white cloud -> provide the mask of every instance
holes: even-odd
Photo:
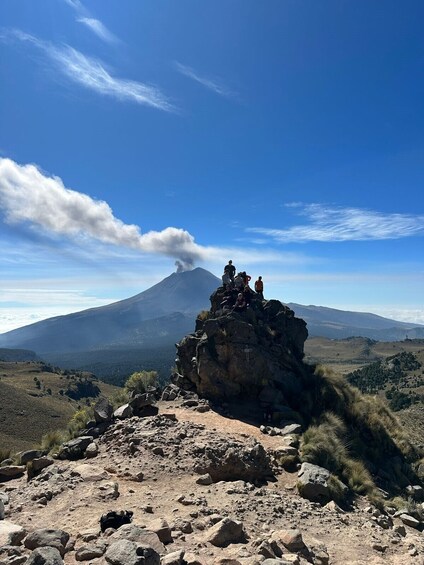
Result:
[[[28,42],[39,49],[55,63],[56,69],[72,81],[81,85],[102,95],[111,97],[121,101],[129,101],[167,111],[175,111],[174,107],[157,87],[132,80],[114,77],[107,69],[105,64],[99,60],[85,55],[79,51],[67,45],[58,47],[19,30],[12,30],[0,36],[3,41],[10,41],[10,39],[17,39],[23,42]]]
[[[174,65],[177,71],[183,75],[197,82],[203,86],[214,92],[219,95],[231,98],[237,95],[229,89],[224,85],[220,79],[216,78],[212,78],[201,75],[192,68],[188,66],[182,64],[176,61]]]
[[[299,211],[299,215],[306,216],[309,220],[309,224],[299,225],[286,229],[248,228],[247,231],[268,236],[281,243],[316,241],[325,242],[358,241],[396,239],[414,236],[420,236],[424,234],[424,215],[401,214],[397,213],[386,214],[371,210],[350,207],[346,208],[325,206],[320,204],[301,204],[297,203],[289,206]]]
[[[101,21],[97,19],[92,17],[90,13],[83,5],[79,0],[63,0],[73,9],[74,9],[78,16],[76,20],[77,22],[81,23],[87,27],[96,35],[102,40],[108,43],[114,43],[118,42],[118,38],[114,34],[110,32],[107,28]]]
[[[115,35],[111,33],[101,21],[97,19],[89,17],[81,17],[77,19],[77,22],[81,23],[87,27],[99,37],[99,38],[108,43],[116,43],[118,40]]]

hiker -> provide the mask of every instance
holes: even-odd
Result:
[[[255,291],[259,296],[262,300],[264,300],[263,291],[264,286],[263,285],[262,276],[259,276],[257,280],[255,282],[255,286],[254,284]]]
[[[233,311],[240,312],[244,311],[247,307],[243,294],[240,292],[237,297],[236,301],[233,308]]]
[[[248,285],[251,279],[251,276],[246,274],[245,270],[244,272],[241,273],[242,279],[243,277],[243,282],[244,286]]]
[[[239,272],[235,278],[234,281],[234,285],[237,290],[242,290],[244,286],[244,282],[243,278],[242,273]]]
[[[236,271],[236,269],[234,265],[232,264],[232,260],[229,260],[228,264],[224,267],[224,273],[228,273],[230,280],[233,284]]]
[[[245,300],[246,304],[246,306],[249,306],[250,304],[253,293],[252,289],[250,288],[248,284],[246,284],[242,292],[243,292],[243,296]]]
[[[223,275],[222,276],[222,283],[225,290],[228,290],[231,286],[231,281],[230,276],[228,272],[224,271]]]

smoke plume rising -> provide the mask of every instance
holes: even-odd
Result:
[[[104,201],[98,201],[85,194],[66,188],[59,177],[46,175],[34,165],[20,165],[10,159],[0,158],[0,205],[5,221],[9,224],[25,224],[55,234],[70,237],[83,237],[90,238],[106,243],[138,250],[148,253],[159,254],[176,259],[177,271],[191,269],[195,261],[205,259],[206,249],[195,243],[193,236],[185,230],[173,227],[168,227],[161,231],[151,231],[143,234],[138,226],[126,224],[114,216],[111,207]]]

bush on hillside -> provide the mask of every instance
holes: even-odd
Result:
[[[148,371],[144,370],[142,371],[133,373],[125,383],[125,388],[128,393],[142,394],[148,391],[149,388],[156,388],[158,384],[158,375],[157,371]]]

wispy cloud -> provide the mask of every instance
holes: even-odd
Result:
[[[116,43],[120,40],[111,32],[107,28],[101,21],[97,19],[92,17],[90,13],[85,7],[79,0],[63,0],[73,9],[74,9],[78,16],[76,20],[77,22],[81,23],[87,27],[96,35],[105,42],[110,43]]]
[[[118,38],[106,28],[106,26],[99,20],[94,18],[88,17],[81,17],[77,19],[77,22],[81,23],[87,27],[99,37],[99,38],[108,43],[114,43],[118,42]]]
[[[392,213],[383,213],[371,210],[349,207],[348,208],[327,206],[319,204],[310,204],[295,203],[287,205],[297,211],[299,215],[308,217],[309,223],[295,226],[285,229],[272,229],[257,227],[247,229],[248,232],[258,233],[270,237],[276,241],[282,243],[317,241],[326,242],[360,241],[398,239],[407,237],[424,235],[424,215],[419,215]]]
[[[175,60],[174,65],[177,71],[183,75],[195,81],[210,90],[221,96],[232,98],[236,96],[236,93],[227,88],[221,80],[215,77],[211,78],[204,75],[200,74],[192,68],[176,61]]]
[[[121,101],[129,101],[167,111],[176,111],[174,107],[157,87],[139,82],[113,76],[102,61],[85,55],[79,51],[67,45],[57,46],[19,30],[11,30],[0,34],[0,38],[4,41],[18,40],[29,43],[43,52],[49,59],[55,63],[56,70],[64,75],[70,80],[102,95],[111,97]]]

